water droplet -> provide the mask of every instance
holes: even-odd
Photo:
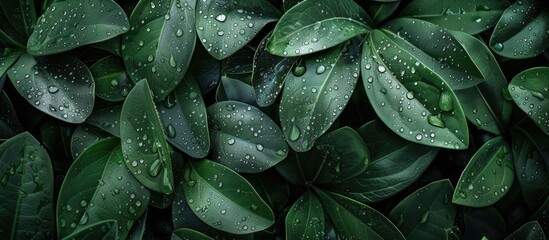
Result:
[[[86,224],[87,223],[89,218],[88,219],[88,214],[86,213],[85,212],[81,218],[79,223],[82,225]]]
[[[181,37],[183,35],[183,31],[180,29],[179,28],[176,32],[176,36],[179,37]]]
[[[377,68],[380,73],[384,73],[386,70],[386,68],[384,66],[380,65],[379,64],[378,68]]]
[[[293,73],[296,77],[300,77],[300,76],[304,75],[305,71],[306,73],[306,68],[303,66],[296,66],[293,71]]]
[[[427,211],[423,213],[420,220],[420,224],[422,224],[426,223],[429,217],[430,213],[431,212]]]
[[[258,144],[257,143],[256,148],[258,151],[263,151],[264,147],[262,146],[264,145]]]
[[[299,128],[295,125],[293,125],[290,131],[289,138],[290,141],[296,141],[300,136],[301,132]]]
[[[175,138],[176,134],[176,131],[173,125],[171,124],[170,123],[167,127],[167,136],[170,138]]]
[[[533,96],[539,100],[541,101],[545,100],[545,98],[543,94],[539,92],[535,91],[531,91],[532,96]]]
[[[412,91],[410,91],[406,93],[406,95],[407,99],[412,100],[413,100],[415,96],[414,97],[414,92]]]
[[[59,91],[59,88],[56,86],[49,86],[48,88],[48,92],[51,93],[55,93]]]
[[[80,206],[84,208],[85,207],[87,206],[87,201],[85,200],[81,200],[80,205]]]
[[[231,138],[229,140],[228,138],[228,143],[229,145],[233,145],[235,143],[235,139]]]
[[[419,133],[419,135],[418,133],[415,137],[415,139],[419,141],[422,140],[423,136],[423,135]]]
[[[320,75],[320,74],[324,73],[326,68],[325,67],[324,65],[319,65],[316,70],[316,73]]]
[[[495,50],[499,52],[503,50],[504,49],[504,45],[501,43],[497,43],[493,46],[494,50]]]
[[[117,79],[112,79],[110,83],[112,87],[116,87],[120,84],[119,83]]]
[[[161,182],[161,191],[165,193],[170,193],[173,191],[173,187],[170,180],[170,176],[167,168],[163,168]]]
[[[445,91],[441,93],[439,100],[439,108],[444,111],[449,111],[453,110],[454,106],[453,105],[453,100],[452,95],[449,91]]]
[[[224,22],[226,19],[226,15],[222,14],[221,14],[217,16],[216,15],[215,19],[220,22]]]
[[[219,30],[217,33],[218,36],[223,36],[224,35],[224,31],[223,30]]]
[[[436,127],[443,128],[445,128],[445,124],[442,119],[437,116],[431,115],[428,118],[428,123]]]
[[[176,62],[173,55],[170,55],[169,63],[171,67],[175,68],[177,66],[176,63]]]

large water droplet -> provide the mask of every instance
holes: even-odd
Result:
[[[226,15],[222,14],[221,14],[217,16],[216,15],[215,19],[220,22],[224,22],[226,19]]]
[[[48,88],[48,92],[51,93],[55,93],[59,91],[59,88],[56,86],[49,86]]]
[[[157,177],[160,172],[161,164],[160,159],[157,159],[153,161],[150,166],[149,169],[148,173],[153,177]]]
[[[453,105],[453,100],[452,95],[450,92],[446,91],[444,92],[442,92],[439,99],[439,108],[444,111],[449,111],[453,110],[454,106]]]
[[[503,50],[504,49],[504,45],[501,43],[497,43],[493,46],[494,50],[495,50],[499,52]]]
[[[171,67],[175,68],[177,65],[173,55],[170,55],[169,64]]]
[[[444,128],[445,126],[445,124],[442,119],[437,116],[431,115],[428,118],[428,123],[432,125],[437,127]]]
[[[173,125],[171,124],[170,123],[167,127],[167,136],[171,138],[174,138],[176,135],[176,131]]]
[[[301,132],[299,128],[295,125],[293,125],[290,131],[289,138],[290,141],[296,141],[300,136]]]
[[[324,65],[319,65],[316,70],[316,73],[320,75],[320,74],[324,73],[326,68],[325,67]]]

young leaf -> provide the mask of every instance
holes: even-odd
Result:
[[[0,139],[6,139],[10,138],[23,131],[24,129],[20,122],[15,109],[7,94],[3,91],[1,91],[0,94]]]
[[[124,161],[132,174],[144,185],[148,188],[154,191],[168,194],[172,193],[174,186],[172,167],[170,155],[171,150],[167,144],[163,126],[162,125],[151,94],[147,81],[140,81],[129,93],[123,105],[120,117],[120,135],[124,157]]]
[[[282,94],[279,110],[281,126],[289,145],[296,151],[303,152],[312,148],[316,139],[326,132],[338,117],[345,107],[354,91],[360,72],[360,52],[359,47],[360,39],[354,38],[349,42],[327,51],[308,56],[304,59],[305,63],[304,69],[295,70],[286,77],[284,90]],[[304,3],[313,1],[305,1]]]
[[[213,238],[208,237],[208,236],[201,233],[192,229],[184,228],[183,229],[179,229],[175,230],[172,234],[172,240],[213,240]]]
[[[396,224],[407,239],[445,239],[447,234],[446,229],[453,227],[456,215],[456,208],[451,202],[451,195],[453,194],[454,188],[448,179],[433,182],[409,195],[390,211],[389,218]]]
[[[98,128],[88,124],[82,124],[77,126],[73,133],[71,137],[71,153],[73,160],[76,160],[79,156],[81,154],[89,147],[103,139],[104,139],[110,136],[109,134],[105,132]]]
[[[27,43],[27,49],[30,54],[35,55],[47,55],[64,52],[88,44],[104,41],[113,38],[126,32],[130,28],[127,17],[123,10],[117,3],[112,0],[88,0],[86,1],[54,1],[37,21],[32,34]]]
[[[490,40],[490,47],[497,54],[508,58],[517,59],[531,58],[540,54],[549,46],[549,34],[547,34],[547,25],[549,21],[549,9],[544,1],[536,0],[521,0],[515,2],[504,11],[493,31]]]
[[[469,138],[467,123],[462,108],[449,84],[433,69],[416,57],[420,56],[424,60],[433,61],[422,56],[415,47],[402,45],[404,40],[387,31],[374,30],[362,47],[362,79],[369,100],[378,116],[393,132],[407,140],[431,146],[458,149],[468,148]],[[402,64],[399,60],[403,61],[407,64]],[[397,40],[402,42],[396,44]]]
[[[259,196],[250,184],[242,177],[235,172],[224,166],[208,160],[202,160],[200,161],[191,161],[188,167],[185,169],[183,189],[189,205],[195,214],[207,224],[212,227],[233,234],[243,234],[252,233],[264,230],[274,223],[274,216],[272,211],[269,207]]]
[[[62,184],[57,203],[57,228],[60,239],[102,221],[112,219],[123,225],[116,229],[118,233],[118,239],[125,239],[129,232],[134,222],[138,220],[145,211],[150,199],[150,192],[137,181],[128,170],[124,164],[119,139],[115,138],[108,138],[97,143],[87,149],[80,156],[71,166]]]
[[[140,0],[130,18],[131,28],[129,32],[124,35],[122,45],[122,53],[127,70],[132,80],[137,83],[142,80],[147,79],[156,100],[162,100],[180,83],[188,70],[195,46],[196,41],[195,22],[195,10],[196,0]]]
[[[286,235],[286,239],[315,239],[319,240],[324,239],[325,231],[324,233],[325,223],[325,215],[320,201],[311,191],[307,191],[293,204],[285,219]]]
[[[212,56],[219,60],[225,59],[243,47],[254,38],[265,25],[278,19],[281,13],[267,0],[242,1],[216,0],[204,0],[198,1],[197,6],[196,27],[198,30],[198,35],[203,45]]]
[[[0,217],[0,232],[3,238],[12,239],[27,239],[31,238],[52,239],[54,232],[54,209],[53,205],[54,197],[54,193],[53,172],[50,159],[46,151],[34,137],[27,132],[18,135],[12,138],[0,145]]]
[[[134,85],[127,75],[126,72],[123,61],[119,58],[114,56],[109,56],[99,60],[89,68],[95,80],[96,88],[96,96],[104,100],[115,102],[124,100]]]
[[[473,156],[462,173],[459,180],[453,195],[453,203],[460,205],[472,207],[484,207],[492,205],[502,198],[508,191],[512,184],[514,179],[514,168],[510,152],[510,148],[502,137],[496,137],[485,143]]]
[[[286,157],[288,153],[288,148],[281,130],[270,117],[257,108],[244,103],[232,101],[227,101],[214,104],[207,108],[211,137],[213,158],[222,164],[238,172],[251,173],[255,173],[263,171],[275,165]]]
[[[185,77],[183,82],[163,101],[156,104],[167,137],[167,141],[180,150],[194,158],[203,158],[208,154],[210,147],[210,140],[207,122],[207,114],[205,104],[198,86],[193,76],[189,73]]]
[[[13,27],[16,30],[22,35],[26,36],[30,36],[37,19],[36,11],[35,6],[34,0],[4,0],[0,2],[0,7],[6,15],[7,20]]]
[[[359,240],[378,239],[405,239],[403,235],[393,223],[378,211],[368,206],[343,196],[337,194],[315,189],[322,203],[324,209],[327,213],[333,223],[338,236],[342,239],[355,239]]]
[[[333,47],[340,44],[358,35],[366,33],[370,31],[373,24],[371,19],[367,14],[358,4],[351,0],[342,0],[338,1],[326,0],[316,0],[314,1],[303,1],[293,7],[285,13],[277,24],[267,45],[268,51],[272,54],[285,57],[290,56],[297,56],[309,54]]]
[[[509,4],[508,0],[484,0],[466,1],[444,0],[414,0],[403,9],[399,16],[414,18],[424,20],[433,23],[450,30],[461,31],[473,35],[483,32],[493,27],[497,22],[504,10]]]
[[[55,59],[48,57],[33,57],[25,52],[8,72],[8,76],[20,95],[24,97],[33,106],[39,110],[53,117],[69,123],[82,123],[91,114],[94,104],[94,93],[95,89],[94,80],[89,70],[84,63],[78,59],[65,55],[56,56]]]
[[[541,240],[545,240],[546,238],[543,229],[540,224],[536,221],[532,221],[525,224],[517,230],[505,238],[505,240],[518,240],[525,239],[532,240],[536,239]]]
[[[107,240],[118,239],[118,224],[117,220],[111,219],[106,219],[108,220],[99,221],[95,223],[88,225],[80,230],[73,233],[62,239],[65,240],[70,240],[74,239],[85,240],[98,240],[96,239]]]
[[[524,71],[516,75],[511,81],[508,87],[510,95],[520,109],[527,114],[544,133],[549,135],[549,71],[549,67],[536,67]]]

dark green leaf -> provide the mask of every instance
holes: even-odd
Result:
[[[69,123],[82,123],[91,114],[94,104],[94,80],[90,72],[84,63],[77,59],[69,56],[56,56],[55,59],[48,57],[34,57],[28,54],[23,54],[8,72],[8,76],[20,95],[24,97],[30,104],[39,110],[53,117]]]
[[[519,59],[530,58],[541,54],[549,45],[549,34],[546,33],[549,26],[549,9],[545,1],[541,0],[521,0],[515,2],[504,11],[495,28],[490,39],[490,47],[498,54],[508,58]]]
[[[214,58],[204,49],[204,47],[199,44],[196,45],[194,54],[192,60],[190,71],[195,78],[203,94],[206,94],[214,90],[221,79],[221,61]]]
[[[390,17],[398,8],[400,4],[401,0],[387,1],[377,1],[373,0],[367,2],[366,9],[365,9],[372,18],[373,21],[377,24],[378,24]]]
[[[51,153],[58,156],[71,157],[71,149],[70,149],[72,130],[68,124],[60,123],[52,119],[46,119],[40,126],[40,138],[45,148]]]
[[[533,221],[525,224],[520,228],[505,238],[505,240],[545,240],[546,238],[543,229],[537,221]]]
[[[199,232],[192,229],[184,228],[182,229],[178,229],[173,232],[172,235],[171,239],[174,240],[213,240],[213,238],[211,238]]]
[[[242,48],[233,54],[222,61],[222,73],[226,75],[238,75],[251,74],[253,70],[253,60],[256,49],[248,45]]]
[[[118,239],[118,224],[117,220],[111,219],[100,221],[93,224],[88,225],[80,230],[73,233],[62,239],[64,240],[71,240],[75,239],[82,240],[113,240]]]
[[[326,192],[316,189],[325,211],[326,211],[330,218],[340,239],[355,239],[359,240],[384,239],[405,239],[403,235],[393,223],[378,211],[368,206],[343,196],[334,193]]]
[[[191,74],[187,74],[183,82],[162,102],[158,102],[156,105],[160,115],[161,120],[165,129],[167,140],[177,148],[194,158],[203,158],[208,154],[210,147],[210,140],[207,122],[207,114],[205,104],[198,86],[194,78]]]
[[[485,143],[473,156],[462,173],[455,190],[452,202],[459,205],[474,207],[484,207],[492,205],[502,198],[508,191],[512,184],[514,179],[514,166],[509,146],[502,137],[496,137]]]
[[[33,32],[28,41],[27,45],[27,49],[30,54],[37,55],[47,55],[64,52],[84,45],[104,41],[115,37],[124,33],[129,30],[129,25],[127,17],[122,8],[112,0],[87,0],[85,1],[61,1],[53,2],[38,20]]]
[[[132,174],[144,185],[148,188],[154,191],[168,194],[172,193],[174,186],[174,182],[170,154],[171,150],[167,144],[163,126],[162,125],[152,97],[147,81],[140,81],[129,93],[123,105],[120,117],[120,136],[122,143],[122,149],[124,156],[124,161]]]
[[[137,222],[134,223],[130,232],[127,239],[130,240],[140,240],[147,239],[145,233],[145,232],[147,228],[146,224],[147,222],[148,211],[146,211]]]
[[[136,82],[146,79],[149,83],[156,99],[163,100],[182,80],[189,67],[196,41],[195,20],[195,10],[196,0],[140,0],[130,18],[131,28],[129,32],[124,35],[122,46],[122,53],[127,70],[132,80]]]
[[[4,75],[8,70],[19,58],[24,52],[22,51],[12,51],[6,48],[7,49],[4,49],[0,55],[0,77],[4,76]]]
[[[0,145],[0,217],[0,232],[5,239],[28,239],[32,238],[41,239],[52,239],[54,232],[54,209],[53,205],[54,199],[53,172],[49,156],[45,150],[35,138],[27,132],[18,135],[12,138]]]
[[[250,184],[242,177],[235,172],[224,166],[208,160],[191,161],[184,174],[184,182],[183,187],[188,204],[195,214],[207,224],[212,227],[229,233],[238,234],[244,234],[256,232],[266,229],[274,223],[274,216],[272,211],[269,207],[259,196]]]
[[[13,27],[16,30],[21,34],[25,36],[30,36],[32,32],[34,25],[36,22],[37,18],[34,0],[0,0],[0,6],[5,14],[8,21]]]
[[[288,182],[273,170],[268,170],[258,174],[252,174],[244,177],[246,178],[258,193],[269,205],[275,212],[281,211],[285,208],[290,196],[289,187]]]
[[[71,154],[74,160],[78,158],[81,153],[82,153],[89,147],[101,140],[106,138],[110,136],[109,134],[94,126],[87,124],[78,125],[72,134],[71,141]]]
[[[171,205],[172,218],[174,229],[187,228],[192,229],[203,232],[209,231],[211,228],[202,221],[200,219],[197,215],[194,214],[194,210],[190,207],[185,196],[184,191],[185,178],[181,178],[174,191],[174,198]]]
[[[487,239],[501,239],[505,236],[506,230],[506,225],[505,221],[503,217],[496,207],[487,207],[485,208],[466,208],[464,214],[464,224],[467,231],[460,237],[463,239],[481,239],[484,237]]]
[[[508,87],[509,92],[512,98],[520,109],[527,114],[544,133],[549,135],[549,71],[549,67],[536,67],[524,71],[518,74],[513,78]]]
[[[325,223],[325,214],[322,208],[321,202],[319,200],[311,191],[307,191],[293,204],[285,219],[286,235],[286,239],[317,239],[319,240],[324,239],[325,231],[324,233]]]
[[[308,56],[304,60],[304,69],[294,69],[292,73],[287,75],[279,109],[280,119],[283,132],[290,146],[296,151],[303,152],[312,148],[316,139],[326,132],[342,112],[349,100],[355,88],[360,72],[360,52],[359,47],[360,39],[354,38],[349,42],[323,52]]]
[[[196,24],[198,35],[203,45],[212,56],[219,60],[227,58],[243,47],[254,38],[265,25],[278,19],[281,13],[267,0],[241,1],[217,0],[204,0],[197,2],[197,9]]]
[[[407,140],[435,147],[440,147],[456,149],[463,149],[468,147],[469,139],[467,124],[462,108],[450,86],[434,69],[424,63],[433,60],[393,33],[386,31],[374,30],[363,46],[362,55],[362,79],[368,98],[379,118],[396,134]],[[439,37],[449,38],[450,34],[445,34]],[[405,20],[409,21],[420,21],[418,20]],[[422,25],[428,24],[422,21]],[[455,46],[459,45],[456,40]],[[399,62],[403,60],[406,64]]]
[[[451,197],[453,193],[454,189],[450,181],[447,179],[433,182],[409,195],[396,206],[393,209],[389,215],[390,220],[394,221],[407,239],[445,239],[447,234],[446,229],[453,227],[456,215],[456,208],[451,202]]]
[[[221,76],[221,84],[219,84],[216,93],[216,101],[218,102],[230,100],[245,103],[253,106],[257,106],[257,104],[254,89],[252,86],[240,80],[232,78],[225,76]]]
[[[477,0],[473,1],[463,0],[414,0],[403,9],[400,15],[428,21],[450,30],[460,31],[472,34],[477,34],[486,31],[494,26],[505,9],[509,4],[508,0]]]
[[[99,60],[89,68],[95,80],[96,88],[96,95],[102,99],[115,102],[124,100],[134,85],[126,74],[126,70],[123,62],[120,58],[113,56],[109,56]]]
[[[238,172],[255,173],[263,171],[275,165],[286,157],[288,153],[288,148],[281,130],[270,117],[257,108],[244,103],[232,101],[227,101],[214,104],[208,107],[208,118],[211,137],[213,158],[222,164]]]
[[[282,0],[283,10],[286,12],[293,7],[298,4],[298,3],[304,1],[302,0]]]
[[[1,13],[0,14],[0,46],[5,45],[3,46],[8,47],[25,48],[27,40],[27,38],[19,33],[14,27],[10,25],[5,15]]]
[[[316,0],[314,1],[303,1],[293,7],[285,13],[277,24],[267,45],[268,51],[272,54],[285,57],[288,56],[297,56],[304,55],[320,51],[335,46],[348,40],[358,35],[366,33],[371,30],[372,21],[365,11],[356,3],[351,0],[341,0],[337,1],[327,0]]]
[[[120,137],[120,118],[122,110],[123,105],[118,105],[103,109],[94,111],[86,121],[86,122],[111,134],[117,137]]]
[[[24,129],[20,122],[15,109],[6,93],[2,90],[0,93],[0,139],[6,139],[10,138],[23,131]]]
[[[95,43],[89,46],[106,51],[118,57],[122,56],[121,52],[122,40],[122,36],[119,36],[108,40],[96,43]]]

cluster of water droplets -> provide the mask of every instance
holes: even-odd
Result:
[[[549,133],[549,106],[547,106],[549,99],[546,97],[549,96],[549,84],[541,83],[547,80],[543,73],[537,72],[535,73],[520,74],[517,80],[513,80],[509,86],[509,93],[519,108],[523,110],[545,133]],[[544,88],[539,87],[540,85]]]

